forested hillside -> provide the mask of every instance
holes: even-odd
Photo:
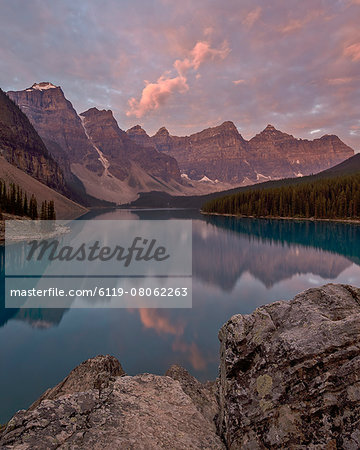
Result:
[[[0,180],[0,219],[2,219],[2,212],[18,216],[25,216],[34,220],[39,218],[42,220],[56,220],[55,206],[53,200],[47,201],[42,201],[40,213],[39,215],[38,202],[34,194],[30,196],[21,189],[19,185],[11,184],[8,188],[4,181]]]
[[[244,216],[265,217],[289,217],[331,219],[360,219],[360,173],[353,175],[322,179],[311,182],[273,188],[255,188],[245,192],[240,192],[232,195],[214,199],[204,204],[202,211],[209,213],[228,214]]]

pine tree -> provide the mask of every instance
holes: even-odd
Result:
[[[318,180],[310,182],[300,182],[296,184],[273,188],[258,188],[254,187],[242,192],[217,199],[212,200],[205,204],[202,209],[206,212],[211,212],[249,216],[272,217],[290,217],[340,218],[360,219],[360,174],[348,176],[343,176],[335,178]]]
[[[48,219],[51,220],[56,220],[56,215],[54,202],[55,201],[51,200],[48,205]]]
[[[27,194],[25,193],[23,204],[23,212],[24,216],[28,216],[29,212],[28,207],[28,203]]]
[[[32,220],[36,220],[38,218],[38,214],[37,201],[34,195],[32,195],[30,200],[29,211],[29,215]]]
[[[14,184],[12,183],[10,187],[9,204],[10,212],[13,214],[15,214],[16,210],[16,189]]]
[[[43,201],[41,207],[40,220],[46,220],[48,219],[47,208],[47,200]]]

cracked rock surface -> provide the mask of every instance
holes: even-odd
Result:
[[[330,284],[319,288],[310,289],[298,295],[291,302],[279,301],[259,308],[249,315],[235,315],[223,326],[219,333],[221,344],[220,390],[220,409],[218,427],[229,449],[256,449],[279,448],[304,449],[360,449],[360,289],[345,285]]]
[[[134,376],[126,376],[116,358],[109,356],[99,356],[85,362],[73,370],[66,379],[54,388],[49,390],[26,411],[19,411],[9,422],[0,440],[0,448],[25,450],[36,449],[110,449],[224,449],[221,439],[216,434],[215,426],[210,413],[211,407],[205,408],[206,414],[202,415],[200,405],[215,404],[210,392],[204,387],[205,399],[201,399],[201,384],[183,369],[182,380],[186,380],[188,388],[194,383],[193,390],[200,389],[196,397],[196,404],[182,388],[180,382],[168,376],[145,374]]]

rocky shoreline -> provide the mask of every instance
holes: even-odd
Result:
[[[219,378],[213,382],[201,383],[180,366],[172,366],[164,376],[148,374],[127,376],[117,359],[112,356],[97,356],[79,365],[58,385],[48,390],[27,410],[18,411],[0,433],[0,449],[7,449],[215,449],[356,449],[360,448],[360,289],[347,285],[330,284],[322,287],[310,289],[298,295],[292,301],[279,301],[259,308],[249,315],[235,315],[220,329],[220,363]]]

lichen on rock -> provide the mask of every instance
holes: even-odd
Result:
[[[359,449],[360,443],[360,289],[345,285],[330,285],[310,289],[298,295],[291,301],[280,301],[259,308],[251,314],[233,316],[220,330],[221,353],[218,431],[223,437],[229,449],[301,448],[321,449],[332,448]]]

